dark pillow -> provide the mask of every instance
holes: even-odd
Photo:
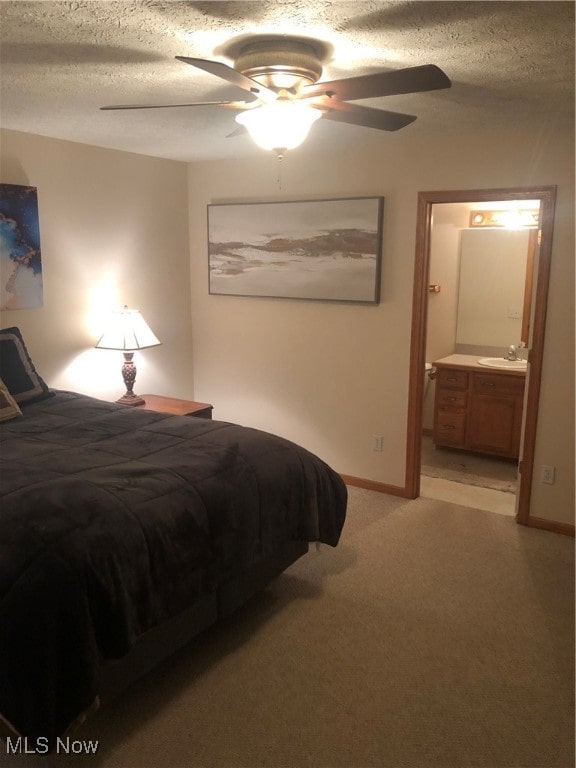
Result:
[[[0,377],[4,382],[8,390],[16,402],[20,405],[24,405],[42,400],[53,395],[46,384],[37,372],[27,350],[20,331],[17,327],[11,327],[0,331]]]

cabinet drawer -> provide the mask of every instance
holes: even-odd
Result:
[[[456,369],[438,368],[437,371],[437,386],[445,388],[460,389],[466,390],[468,386],[468,372]]]
[[[435,442],[441,443],[462,444],[464,440],[466,416],[464,413],[458,413],[447,411],[439,411],[437,415],[434,431],[434,438]]]
[[[438,407],[443,408],[465,409],[467,405],[467,391],[465,390],[447,389],[443,388],[437,390],[436,399]]]
[[[472,390],[474,394],[485,394],[490,395],[511,394],[511,395],[524,393],[525,379],[526,378],[499,374],[479,373],[474,372],[472,376]]]

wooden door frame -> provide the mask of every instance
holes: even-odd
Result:
[[[542,366],[556,194],[556,186],[420,192],[418,196],[412,318],[406,465],[406,494],[410,499],[420,496],[421,451],[422,435],[424,377],[425,363],[432,218],[433,205],[440,203],[490,202],[494,201],[540,199],[539,250],[534,286],[532,339],[527,377],[527,388],[524,404],[520,483],[517,501],[516,521],[527,526],[530,522],[530,500],[533,477],[535,445]]]

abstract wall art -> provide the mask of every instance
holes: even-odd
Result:
[[[9,184],[0,184],[0,310],[7,310],[39,307],[43,305],[43,288],[37,191],[36,187]]]

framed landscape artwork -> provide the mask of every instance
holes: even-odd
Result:
[[[379,303],[382,237],[383,197],[360,197],[355,198],[306,201],[208,205],[209,294],[215,294],[370,303]]]

